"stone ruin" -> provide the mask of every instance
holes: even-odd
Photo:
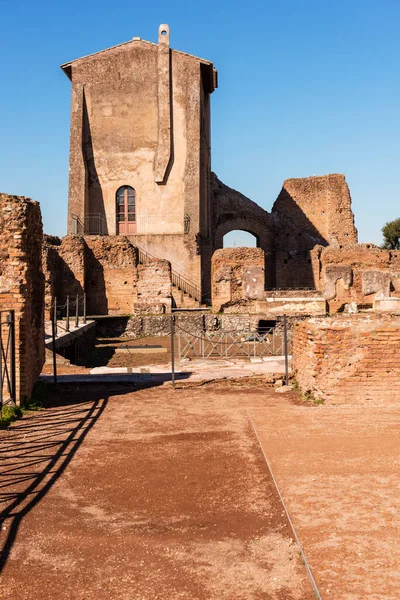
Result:
[[[50,318],[50,308],[55,298],[62,304],[70,297],[86,295],[88,315],[138,315],[142,332],[148,330],[148,317],[167,315],[174,309],[199,308],[211,303],[213,311],[232,319],[236,315],[274,318],[287,314],[294,316],[315,316],[364,310],[400,312],[400,251],[383,250],[371,244],[358,244],[350,193],[344,175],[336,174],[286,180],[270,212],[220,181],[210,169],[210,97],[217,87],[218,77],[212,62],[169,48],[169,26],[161,25],[158,45],[136,39],[61,66],[72,82],[72,95],[68,235],[61,239],[43,235],[39,205],[31,200],[5,194],[0,195],[1,243],[0,301],[3,308],[17,310],[17,386],[19,400],[28,397],[44,361],[43,318]],[[255,235],[258,248],[223,248],[223,235],[239,228]]]

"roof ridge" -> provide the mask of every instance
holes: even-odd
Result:
[[[157,43],[146,40],[139,38],[134,38],[125,42],[88,54],[66,62],[61,65],[62,70],[67,67],[76,61],[86,59],[108,51],[136,42],[140,42],[158,47]],[[183,55],[195,58],[200,61],[205,63],[212,64],[212,61],[205,59],[183,51],[171,48],[171,52],[176,52]]]

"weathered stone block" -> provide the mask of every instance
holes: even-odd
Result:
[[[390,276],[389,272],[378,271],[374,271],[365,271],[362,275],[362,290],[364,295],[368,295],[381,292],[385,296],[390,296]]]
[[[328,265],[325,270],[325,297],[328,301],[336,297],[336,285],[337,281],[341,279],[343,281],[344,287],[348,290],[352,282],[352,268],[348,265]]]

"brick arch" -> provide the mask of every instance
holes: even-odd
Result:
[[[257,241],[257,246],[263,249],[265,253],[269,253],[273,251],[273,232],[266,222],[262,222],[247,216],[243,216],[241,217],[229,218],[220,222],[214,230],[213,249],[214,251],[223,247],[223,238],[228,233],[235,230],[241,230],[254,235]]]
[[[257,242],[257,246],[263,250],[265,255],[265,281],[267,289],[275,287],[276,283],[274,240],[272,224],[266,219],[259,219],[250,217],[247,215],[240,215],[242,216],[228,217],[220,221],[214,230],[213,241],[213,252],[219,249],[223,248],[223,239],[225,235],[231,231],[238,230],[245,231],[255,236]]]

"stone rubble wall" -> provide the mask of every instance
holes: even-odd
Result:
[[[372,308],[375,299],[382,297],[395,297],[400,295],[400,251],[384,250],[370,244],[355,244],[341,249],[316,247],[313,251],[313,257],[318,263],[319,276],[317,285],[327,300],[330,314],[343,310],[345,304],[353,302],[364,308]]]
[[[140,312],[153,314],[170,312],[172,300],[171,285],[171,268],[168,261],[155,259],[144,265],[138,264],[138,250],[126,236],[88,236],[68,235],[61,239],[45,236],[42,261],[45,278],[46,302],[46,318],[50,318],[50,308],[56,296],[58,306],[65,304],[68,294],[73,302],[77,294],[81,300],[85,291],[87,298],[87,315],[120,315]],[[82,314],[83,306],[81,301],[80,314]]]
[[[132,305],[137,299],[137,282],[138,278],[137,265],[138,260],[136,248],[124,236],[85,236],[86,253],[85,288],[87,296],[87,308],[88,314],[130,314],[132,310]]]
[[[368,315],[339,316],[332,318],[315,318],[295,323],[293,337],[293,364],[294,374],[302,392],[310,394],[316,399],[324,400],[335,404],[400,402],[400,317],[393,315],[378,315],[372,313]]]
[[[172,306],[171,273],[171,265],[167,260],[151,259],[147,263],[138,265],[137,300],[133,305],[133,313],[144,313],[146,312],[159,313],[171,312]]]
[[[16,342],[16,389],[17,401],[20,405],[31,395],[33,387],[41,372],[45,358],[44,335],[44,280],[41,257],[43,238],[42,222],[39,204],[27,198],[0,193],[0,311],[15,310],[16,328],[15,334]]]
[[[273,317],[280,314],[315,315],[326,315],[326,301],[316,290],[280,291],[265,291],[265,256],[262,248],[240,248],[218,249],[214,254],[212,261],[212,299],[213,313],[222,312],[226,314],[269,314]]]
[[[242,300],[253,300],[263,296],[265,284],[265,259],[263,250],[260,248],[242,248],[229,248],[217,250],[212,257],[212,297],[213,311],[216,312],[223,310],[225,305]]]

